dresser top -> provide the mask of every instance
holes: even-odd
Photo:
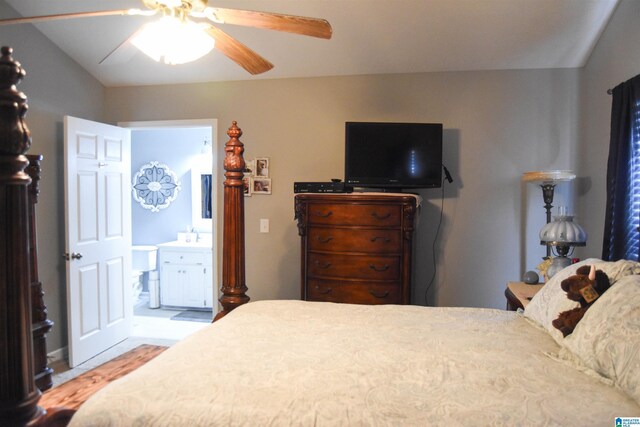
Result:
[[[413,199],[418,208],[422,202],[422,198],[420,195],[407,193],[397,193],[375,192],[354,192],[348,193],[301,193],[295,194],[296,198],[320,197],[327,198],[342,198],[347,197],[356,200],[372,200],[386,198],[395,198],[400,200],[405,199]]]

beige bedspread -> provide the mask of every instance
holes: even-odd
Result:
[[[242,306],[218,322],[179,343],[131,374],[109,385],[84,404],[72,420],[72,426],[206,426],[213,425],[274,426],[456,426],[521,426],[526,425],[599,426],[614,425],[615,416],[640,416],[640,407],[618,390],[547,355],[559,352],[559,347],[547,333],[516,313],[490,309],[430,308],[411,306],[370,306],[292,301],[262,301]]]

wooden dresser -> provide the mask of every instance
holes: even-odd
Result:
[[[324,193],[304,193],[295,195],[295,212],[302,246],[301,257],[302,276],[301,281],[301,296],[303,300],[367,304],[410,304],[414,218],[416,213],[417,197],[412,195],[375,193],[332,194]]]

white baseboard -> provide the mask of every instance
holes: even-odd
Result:
[[[47,354],[47,358],[49,363],[60,361],[67,360],[68,354],[68,347],[66,346],[61,348],[54,351],[50,352]]]

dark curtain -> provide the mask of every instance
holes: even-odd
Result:
[[[621,259],[629,259],[638,260],[640,210],[638,204],[640,197],[640,147],[640,75],[639,75],[613,88],[612,95],[611,127],[609,156],[608,160],[606,185],[607,193],[602,259],[613,261]]]

